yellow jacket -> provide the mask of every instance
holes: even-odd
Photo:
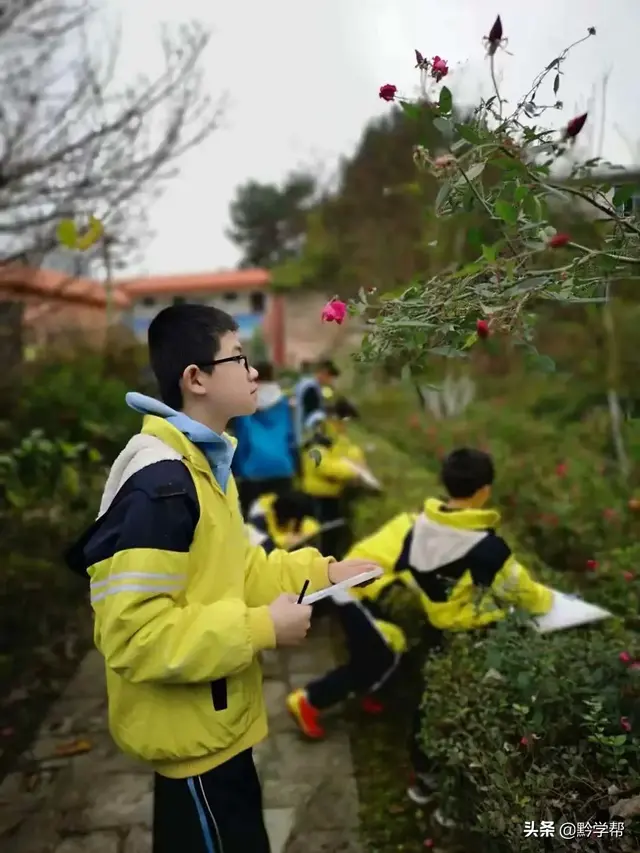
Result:
[[[364,601],[377,599],[385,587],[398,580],[415,590],[420,597],[427,617],[433,626],[441,630],[462,631],[476,628],[503,619],[511,605],[537,616],[548,612],[552,604],[552,592],[546,587],[534,581],[526,569],[516,560],[504,539],[494,532],[501,518],[495,510],[449,509],[440,500],[428,498],[420,515],[405,514],[397,516],[371,536],[354,545],[346,557],[372,559],[384,568],[384,576],[356,593]]]
[[[326,434],[333,443],[335,453],[361,466],[366,466],[366,460],[364,452],[361,447],[351,440],[348,434],[341,425],[336,424],[332,418],[327,418],[324,426]]]
[[[273,506],[277,496],[273,494],[268,494],[260,497],[252,509],[248,520],[253,526],[262,531],[269,537],[276,547],[285,550],[294,550],[298,541],[304,542],[311,539],[318,534],[321,528],[320,524],[313,517],[304,517],[298,531],[293,530],[293,524],[288,527],[280,527]]]
[[[332,497],[339,497],[348,485],[357,483],[360,479],[357,471],[352,465],[345,454],[344,447],[328,435],[325,440],[308,445],[302,452],[301,461],[301,489],[307,494],[317,498]]]
[[[239,510],[236,486],[231,477],[224,492],[215,479],[205,455],[178,430],[159,416],[146,416],[141,434],[134,437],[113,466],[123,474],[114,500],[79,544],[87,564],[95,621],[94,639],[106,662],[110,728],[115,741],[125,752],[151,763],[158,773],[178,779],[206,772],[263,739],[268,731],[257,652],[275,646],[275,633],[268,606],[282,592],[298,593],[308,578],[312,590],[328,586],[328,560],[309,547],[290,554],[277,549],[267,557],[262,548],[250,546]]]

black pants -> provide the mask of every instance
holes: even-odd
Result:
[[[281,495],[291,490],[292,486],[292,478],[271,478],[273,479],[255,480],[238,480],[237,484],[242,514],[246,518],[252,505],[257,499],[266,494],[274,494]]]
[[[263,819],[261,790],[251,750],[246,750],[222,765],[202,775],[183,779],[169,779],[156,774],[153,817],[153,853],[270,853],[270,845]]]
[[[322,533],[320,538],[319,549],[324,556],[332,556],[339,560],[343,558],[351,544],[351,536],[349,518],[345,511],[342,499],[338,497],[332,498],[327,497],[319,498],[314,496],[315,513],[316,519],[322,524],[328,523],[344,519],[344,525]]]
[[[326,709],[344,700],[353,694],[364,694],[373,692],[385,682],[395,669],[401,656],[393,650],[374,624],[373,617],[367,606],[359,602],[350,601],[347,603],[337,602],[335,610],[344,631],[348,653],[348,662],[307,685],[306,691],[309,702],[316,708],[320,710]]]

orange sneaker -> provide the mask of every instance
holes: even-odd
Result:
[[[300,689],[293,692],[287,696],[286,703],[287,709],[304,735],[311,739],[322,739],[325,735],[325,731],[319,721],[319,711],[311,705],[304,690]]]

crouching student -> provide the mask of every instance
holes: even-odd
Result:
[[[348,439],[345,433],[345,426],[351,411],[349,404],[341,403],[334,408],[332,415],[317,427],[314,433],[304,446],[301,458],[301,490],[314,500],[315,516],[322,526],[331,526],[322,536],[320,550],[327,555],[344,554],[351,545],[351,510],[354,496],[365,491],[376,492],[380,490],[380,485],[367,469],[362,451]]]
[[[321,529],[320,525],[313,516],[313,500],[299,491],[290,491],[281,495],[269,494],[261,497],[250,508],[247,519],[247,524],[253,544],[260,544],[268,554],[276,547],[291,552],[304,545],[311,545],[318,538]]]
[[[350,551],[350,555],[372,559],[374,555],[387,572],[391,571],[416,589],[431,631],[431,643],[434,648],[441,647],[447,632],[482,630],[504,618],[510,608],[514,607],[534,615],[546,614],[552,606],[552,591],[536,582],[514,556],[505,540],[495,531],[501,519],[498,511],[484,508],[490,498],[494,475],[493,461],[487,453],[472,449],[460,449],[452,452],[444,461],[441,470],[441,481],[447,494],[445,499],[428,498],[418,516],[400,516]],[[413,718],[410,748],[415,780],[407,792],[414,802],[424,804],[433,792],[435,783],[434,769],[419,747],[418,738],[422,725],[419,707]],[[308,718],[312,716],[311,699],[305,691],[302,706]],[[382,585],[387,577],[375,583]],[[361,594],[368,595],[365,587]]]
[[[110,730],[122,751],[147,763],[154,772],[153,853],[269,853],[270,846],[263,819],[262,796],[251,749],[268,734],[259,657],[260,650],[302,643],[310,625],[311,607],[295,602],[306,581],[314,591],[368,570],[366,563],[334,563],[310,547],[291,554],[275,549],[270,555],[249,544],[230,467],[234,448],[224,431],[230,419],[255,412],[257,373],[246,360],[233,317],[213,307],[183,303],[162,310],[151,323],[148,334],[150,359],[163,402],[137,394],[127,395],[128,405],[145,415],[141,432],[130,440],[113,465],[106,484],[97,521],[67,553],[68,565],[89,581],[96,644],[105,660]]]
[[[389,594],[400,584],[411,587],[411,580],[395,573],[397,561],[397,542],[402,541],[414,522],[415,514],[404,513],[396,517],[377,532],[354,546],[348,554],[378,554],[377,564],[383,568],[384,574],[381,578],[363,587],[346,592],[337,591],[331,596],[346,640],[347,662],[290,694],[286,701],[287,708],[304,735],[313,739],[325,737],[325,730],[321,722],[322,712],[354,696],[360,699],[363,710],[368,713],[377,713],[383,709],[375,695],[397,669],[402,656],[408,649],[407,639],[401,627],[393,622],[393,616],[386,604]]]

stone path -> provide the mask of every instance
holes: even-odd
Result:
[[[0,849],[5,853],[150,853],[151,776],[147,768],[120,754],[108,735],[103,665],[96,651],[88,654],[72,682],[51,710],[23,764],[0,785]],[[338,716],[332,722],[330,738],[320,743],[303,742],[283,706],[289,688],[300,685],[333,663],[328,621],[324,619],[315,624],[305,646],[290,652],[270,652],[264,658],[266,702],[270,719],[270,738],[256,749],[256,761],[264,789],[265,817],[272,843],[272,853],[302,853],[303,846],[308,853],[363,853],[358,841],[358,802],[347,733]],[[59,753],[72,742],[87,751],[70,758]]]

